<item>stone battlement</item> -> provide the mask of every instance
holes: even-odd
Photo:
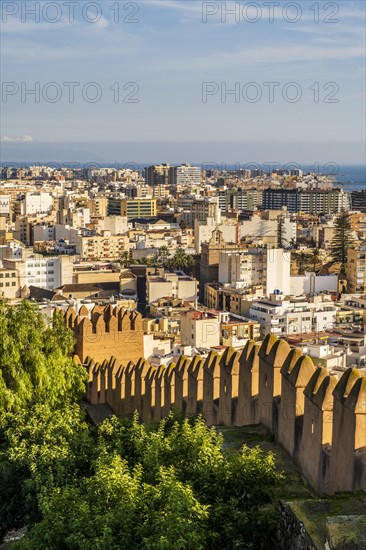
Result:
[[[82,360],[88,370],[87,398],[92,404],[107,403],[117,415],[128,415],[138,411],[143,421],[158,421],[175,408],[191,414],[202,414],[209,425],[239,425],[263,424],[290,455],[313,487],[320,493],[331,494],[337,491],[351,491],[366,488],[366,379],[355,369],[348,369],[339,381],[323,368],[315,368],[311,359],[271,334],[260,344],[249,341],[242,352],[227,348],[222,355],[212,351],[207,358],[181,356],[176,364],[155,368],[141,358],[135,363],[122,364],[115,358],[98,363],[95,357]]]
[[[73,307],[69,307],[65,312],[58,310],[63,316],[67,327],[73,331],[76,342],[74,351],[83,363],[87,356],[91,356],[97,361],[101,362],[107,357],[114,355],[120,363],[125,363],[131,360],[136,361],[144,354],[142,318],[141,314],[135,311],[110,305],[104,307],[95,305],[91,311],[83,304],[77,313]]]

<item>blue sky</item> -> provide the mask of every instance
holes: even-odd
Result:
[[[365,7],[364,1],[319,2],[299,0],[296,4],[301,7],[297,22],[288,22],[297,15],[293,9],[283,11],[288,2],[277,1],[273,12],[274,22],[269,21],[269,7],[258,1],[261,13],[241,0],[239,23],[230,15],[222,22],[222,4],[228,10],[234,8],[235,2],[212,2],[208,5],[196,0],[148,0],[132,2],[103,0],[87,10],[87,17],[100,19],[97,23],[87,22],[81,12],[87,1],[74,2],[75,21],[69,22],[69,7],[59,0],[60,11],[55,12],[54,2],[42,1],[39,21],[24,11],[24,2],[8,2],[2,1],[1,56],[3,91],[1,102],[2,160],[45,159],[52,155],[66,160],[199,162],[207,159],[226,162],[273,161],[363,163],[365,142]],[[34,88],[37,81],[42,89],[50,82],[58,83],[62,98],[56,103],[47,102],[41,95],[38,104],[29,96],[22,102],[21,87]],[[103,97],[96,104],[83,99],[81,88],[91,82],[97,83]],[[122,101],[134,87],[122,88],[132,81],[140,88],[134,97],[139,102],[127,103]],[[202,102],[202,87],[205,82],[213,83],[215,93]],[[4,83],[14,83],[20,91],[4,100]],[[81,83],[75,90],[75,103],[70,103],[66,82]],[[241,94],[236,103],[234,95],[226,95],[226,101],[221,101],[221,92],[236,87]],[[302,98],[295,104],[284,100],[282,93],[300,93]],[[118,81],[120,101],[114,102],[114,92],[108,88]],[[276,83],[273,102],[269,102],[269,83]],[[247,101],[259,90],[263,95],[257,103]],[[113,9],[119,4],[120,22],[115,22]],[[314,5],[319,4],[319,22],[315,22]],[[202,22],[204,11],[218,11]],[[28,9],[34,8],[36,2],[26,1]],[[338,103],[324,103],[327,95]],[[52,98],[56,89],[46,87]],[[285,88],[289,82],[296,83],[296,87]],[[313,101],[318,87],[319,102]],[[55,24],[49,21],[61,16]],[[257,16],[259,21],[249,23]]]

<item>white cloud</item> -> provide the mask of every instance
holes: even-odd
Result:
[[[149,0],[149,7],[151,6],[160,8],[164,8],[183,11],[188,12],[202,12],[202,2],[198,0],[191,0],[187,2],[186,0],[180,1],[182,0]]]
[[[297,65],[301,62],[323,62],[329,60],[336,60],[341,61],[359,58],[364,58],[364,44],[345,47],[334,47],[298,46],[290,45],[286,48],[278,47],[271,47],[251,48],[244,50],[226,52],[200,57],[187,61],[183,61],[175,65],[169,64],[158,64],[153,67],[156,71],[157,65],[160,69],[171,70],[181,70],[223,69],[234,68],[239,71],[242,67],[263,64],[277,64],[296,63]]]
[[[24,143],[29,142],[33,142],[33,137],[30,135],[22,135],[24,136],[16,137],[4,136],[1,138],[1,142],[8,143],[13,143],[17,142],[17,143],[21,142]]]

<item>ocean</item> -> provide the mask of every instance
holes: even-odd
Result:
[[[336,183],[340,185],[347,191],[357,191],[366,189],[366,166],[339,166],[339,170],[337,174],[335,174]]]

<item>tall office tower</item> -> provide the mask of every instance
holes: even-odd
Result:
[[[147,184],[153,186],[164,185],[169,183],[169,178],[170,172],[172,168],[169,164],[163,164],[161,165],[153,165],[145,168],[144,173],[145,180]]]
[[[170,174],[170,179],[169,183],[176,185],[198,185],[201,183],[201,179],[202,171],[200,167],[196,167],[189,165],[183,164],[183,165],[171,167]]]

